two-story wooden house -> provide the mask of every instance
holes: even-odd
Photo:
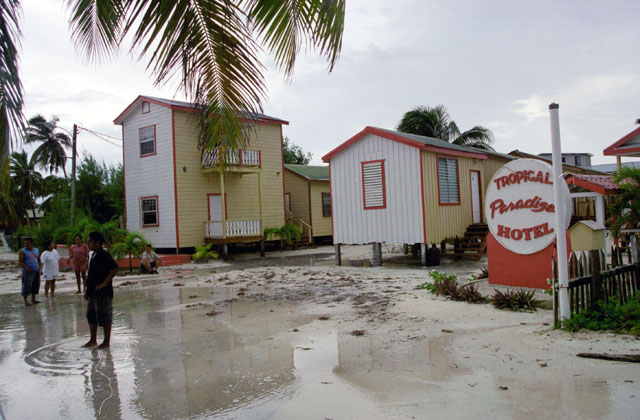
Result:
[[[252,126],[246,148],[232,152],[218,149],[203,152],[198,149],[198,109],[194,104],[139,95],[113,122],[122,126],[125,187],[125,213],[127,229],[141,233],[163,252],[189,252],[197,245],[208,243],[225,244],[237,242],[261,241],[264,228],[283,226],[285,220],[284,193],[284,174],[282,154],[282,126],[288,122],[261,114],[250,114],[245,123]],[[226,164],[222,170],[218,157],[222,153],[227,153]]]

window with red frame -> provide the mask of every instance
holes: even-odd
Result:
[[[149,197],[147,198],[142,198],[141,201],[142,227],[150,226],[159,226],[158,213],[158,201],[157,197]]]
[[[437,157],[438,172],[439,192],[439,200],[440,204],[459,204],[459,191],[458,168],[458,163],[457,159]]]
[[[150,103],[145,101],[143,101],[142,104],[142,112],[143,114],[151,112],[150,111]]]
[[[364,209],[380,209],[386,207],[385,187],[384,186],[385,181],[384,168],[384,161],[380,160],[381,161],[362,162],[363,191]]]
[[[141,157],[155,154],[155,126],[150,126],[139,129],[140,155]]]

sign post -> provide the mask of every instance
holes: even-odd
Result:
[[[560,185],[565,183],[562,177],[562,162],[559,121],[559,105],[552,102],[549,106],[551,131],[553,172],[554,184],[554,200],[556,205],[555,218],[558,267],[560,319],[563,320],[569,318],[568,284],[568,271],[566,255],[567,253],[566,234],[565,207],[559,204],[566,199],[563,195]]]

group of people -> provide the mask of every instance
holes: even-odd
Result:
[[[104,238],[100,232],[91,232],[88,236],[87,244],[84,244],[80,235],[76,236],[70,249],[69,264],[75,273],[77,286],[77,294],[84,292],[84,297],[88,301],[86,314],[90,329],[90,340],[82,347],[92,347],[96,346],[100,349],[109,348],[113,313],[113,287],[112,282],[119,270],[118,264],[108,252],[103,248]],[[55,283],[59,275],[59,256],[52,241],[46,242],[46,250],[40,255],[38,248],[34,247],[33,238],[24,238],[24,246],[19,253],[19,265],[22,269],[22,284],[21,293],[25,306],[30,306],[40,303],[36,298],[39,292],[41,276],[45,279],[45,297],[55,298]],[[142,256],[141,267],[141,272],[156,273],[156,265],[163,262],[148,244]],[[99,346],[97,343],[97,332],[98,326],[103,326],[104,340]]]

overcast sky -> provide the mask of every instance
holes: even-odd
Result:
[[[505,152],[518,149],[532,153],[551,152],[548,103],[559,102],[563,152],[592,152],[592,163],[613,163],[614,159],[602,156],[602,150],[638,126],[633,124],[640,115],[640,54],[640,0],[593,1],[583,0],[544,1],[482,0],[347,0],[346,26],[340,62],[329,75],[326,64],[312,52],[299,57],[292,82],[285,82],[281,73],[268,63],[267,83],[270,94],[264,105],[264,113],[290,121],[283,132],[296,144],[313,154],[313,163],[321,163],[321,156],[369,125],[394,129],[404,113],[416,106],[444,104],[462,131],[480,124],[494,130],[496,151]],[[117,58],[101,65],[88,64],[75,53],[67,25],[68,15],[61,0],[23,0],[21,72],[26,96],[26,115],[58,115],[61,126],[70,130],[73,123],[120,138],[122,130],[111,121],[140,94],[183,99],[173,86],[154,87],[149,72],[125,48]],[[111,163],[122,161],[122,150],[83,131],[79,138],[79,149]]]

